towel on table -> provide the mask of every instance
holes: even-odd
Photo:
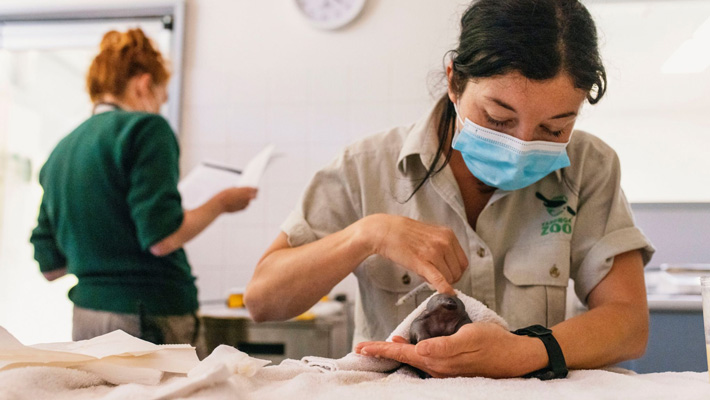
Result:
[[[473,378],[431,379],[422,380],[398,374],[355,371],[321,373],[302,364],[299,368],[264,367],[252,377],[235,375],[226,381],[200,388],[189,394],[184,393],[172,397],[156,396],[163,388],[191,378],[175,377],[157,386],[126,384],[116,386],[101,384],[102,380],[93,374],[68,368],[46,367],[21,368],[0,372],[0,400],[144,400],[148,399],[221,400],[333,400],[386,399],[390,400],[433,399],[460,399],[475,400],[521,398],[528,400],[568,400],[628,399],[632,400],[665,399],[710,400],[710,386],[707,372],[671,372],[633,375],[602,370],[571,370],[567,379],[547,381],[520,378],[506,379]],[[275,370],[287,370],[291,372],[276,374]]]
[[[305,357],[300,360],[284,360],[282,364],[287,365],[297,363],[303,363],[308,366],[323,371],[361,371],[384,372],[392,371],[400,367],[401,363],[395,360],[370,357],[352,352],[339,359],[310,356]],[[508,324],[499,316],[479,301],[455,289],[457,296],[463,303],[472,322],[490,322],[498,324],[508,330]],[[425,309],[429,301],[436,293],[426,299],[399,324],[385,341],[392,342],[394,336],[400,336],[407,340],[410,340],[410,328],[412,323]]]
[[[185,397],[194,392],[214,386],[229,385],[230,379],[237,377],[250,378],[271,361],[253,358],[230,346],[220,345],[206,358],[200,362],[197,358],[194,348],[188,345],[156,345],[131,336],[124,332],[117,331],[84,341],[63,343],[49,343],[30,346],[23,345],[0,326],[0,400],[49,399],[55,400],[89,398],[127,399],[164,400]]]

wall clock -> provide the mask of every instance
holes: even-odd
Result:
[[[366,0],[295,0],[296,5],[300,11],[315,28],[330,30],[341,28],[354,20],[360,13],[364,7]]]

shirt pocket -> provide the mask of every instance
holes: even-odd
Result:
[[[393,262],[380,256],[375,255],[366,259],[364,268],[367,278],[373,285],[379,289],[389,292],[401,294],[405,294],[425,281],[416,274]]]
[[[372,333],[376,333],[384,338],[405,318],[412,312],[422,299],[418,296],[412,301],[408,301],[398,307],[396,303],[402,296],[425,281],[417,275],[389,260],[374,254],[367,258],[362,265],[362,270],[356,272],[359,282],[361,307],[367,319],[368,330]]]
[[[535,324],[539,324],[550,327],[564,320],[566,307],[566,295],[570,273],[570,244],[566,241],[556,241],[547,243],[539,243],[511,248],[505,255],[503,270],[504,280],[504,288],[501,299],[501,314],[515,329]]]

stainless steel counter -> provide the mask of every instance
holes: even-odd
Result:
[[[276,365],[285,359],[299,359],[305,356],[319,356],[333,358],[342,357],[350,351],[350,344],[348,340],[348,320],[345,306],[338,302],[320,302],[300,319],[294,319],[286,321],[256,323],[251,319],[247,310],[243,308],[229,308],[224,305],[212,305],[200,307],[200,315],[208,354],[220,344],[227,344],[258,358],[270,360]]]
[[[701,295],[675,294],[668,294],[648,293],[648,306],[651,311],[695,311],[702,312],[702,300]]]

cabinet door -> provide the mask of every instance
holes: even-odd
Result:
[[[705,343],[702,311],[689,311],[685,312],[673,311],[651,311],[650,318],[650,329],[649,342],[646,353],[642,358],[622,363],[618,366],[634,370],[639,373],[645,373],[675,371],[707,371],[708,365],[706,360]]]

